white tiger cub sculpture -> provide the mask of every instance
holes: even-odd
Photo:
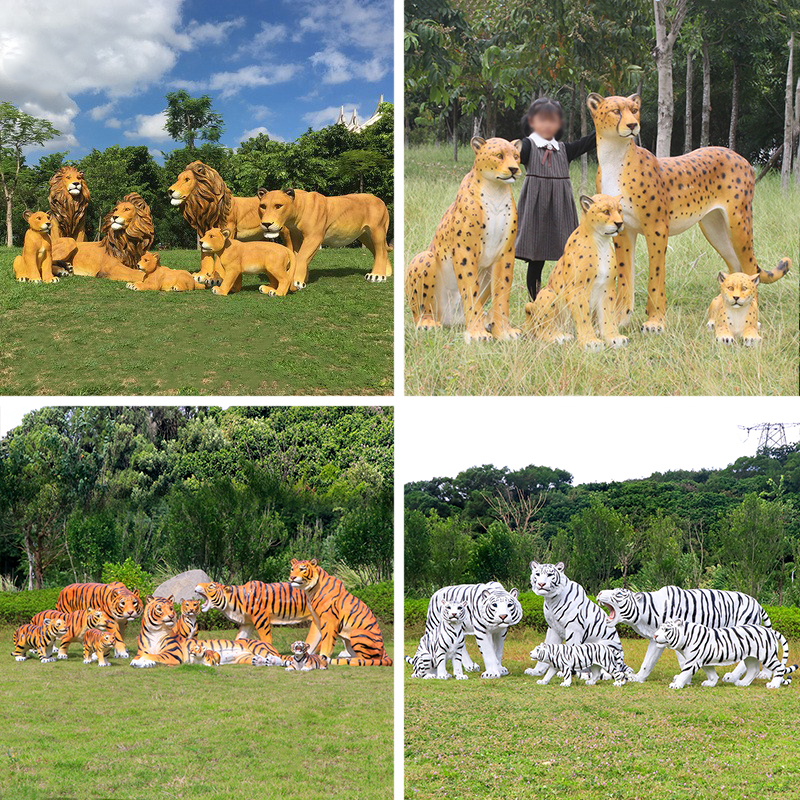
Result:
[[[502,666],[503,647],[508,628],[521,621],[522,609],[518,599],[518,590],[514,588],[507,592],[500,583],[494,582],[456,585],[442,588],[432,595],[428,608],[425,633],[434,632],[441,622],[443,605],[448,602],[463,603],[466,611],[463,627],[465,635],[474,635],[484,662],[484,669],[480,678],[493,679],[508,675],[508,670]],[[473,662],[466,649],[466,645],[462,643],[460,654],[464,671],[480,671],[480,666]]]
[[[589,676],[585,682],[586,686],[597,684],[603,670],[611,674],[614,679],[614,686],[623,686],[629,670],[624,663],[621,652],[614,647],[607,644],[578,644],[574,645],[541,643],[530,652],[531,659],[549,666],[545,676],[536,682],[541,685],[547,685],[557,671],[564,679],[560,686],[570,687],[574,673],[589,671]]]
[[[544,614],[548,627],[545,644],[557,645],[563,643],[568,645],[590,643],[607,645],[618,651],[621,660],[623,656],[622,645],[616,629],[608,624],[606,615],[598,605],[590,601],[583,587],[566,576],[563,561],[556,564],[541,564],[532,560],[531,565],[531,586],[534,593],[544,598]],[[548,671],[548,664],[539,662],[534,668],[525,669],[525,674],[531,676],[542,676]],[[633,674],[632,670],[626,666],[626,673]]]
[[[454,677],[458,680],[468,679],[462,668],[462,651],[464,647],[464,623],[466,616],[466,607],[464,603],[447,601],[443,604],[440,623],[434,631],[426,631],[423,635],[413,658],[406,656],[404,660],[413,667],[412,678],[437,679],[449,679],[450,675],[447,671],[447,660],[452,661]]]
[[[774,689],[792,681],[785,677],[795,671],[799,665],[786,666],[788,659],[788,645],[784,636],[776,630],[759,625],[742,625],[715,629],[696,623],[686,622],[680,618],[675,618],[661,624],[654,634],[654,640],[663,647],[670,647],[682,656],[681,671],[670,684],[670,688],[680,689],[690,684],[695,673],[703,667],[709,678],[702,682],[702,686],[714,686],[717,682],[716,672],[707,670],[709,665],[725,665],[740,662],[745,663],[745,672],[742,677],[734,681],[734,685],[742,687],[749,685],[758,675],[760,661],[773,675],[766,688]],[[782,649],[782,660],[778,655],[779,644]]]
[[[597,603],[607,610],[606,623],[613,626],[624,622],[642,637],[649,640],[647,651],[639,672],[631,679],[641,683],[647,679],[666,647],[656,642],[653,637],[657,628],[668,619],[678,617],[689,623],[697,623],[713,628],[724,628],[742,625],[760,625],[771,629],[770,618],[762,606],[751,596],[740,592],[704,589],[687,590],[676,586],[666,586],[654,592],[635,592],[625,589],[602,590],[597,596]],[[746,666],[741,662],[733,671],[723,676],[723,682],[736,682],[745,674]],[[704,669],[709,679],[716,682],[716,673],[713,666]],[[770,678],[770,672],[766,670],[757,676],[766,679]]]

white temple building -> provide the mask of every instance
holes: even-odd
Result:
[[[344,125],[349,131],[359,133],[379,120],[382,116],[379,111],[380,105],[385,101],[382,94],[378,104],[374,113],[366,120],[361,122],[354,107],[352,114],[348,120],[345,116],[344,106],[341,106],[340,112],[335,124]]]

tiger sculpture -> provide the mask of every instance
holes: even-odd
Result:
[[[98,583],[71,584],[61,590],[56,606],[57,610],[65,613],[92,608],[101,610],[115,622],[115,658],[128,658],[129,654],[125,645],[124,638],[128,622],[141,616],[143,604],[137,589],[131,591],[122,582],[113,582],[108,584]]]
[[[444,605],[449,602],[463,603],[466,608],[463,630],[466,635],[474,635],[483,660],[485,668],[480,677],[489,680],[510,674],[502,664],[503,648],[508,628],[521,621],[522,609],[518,599],[518,590],[514,587],[509,593],[498,581],[479,584],[464,584],[445,587],[434,593],[429,603],[426,620],[426,633],[435,636],[435,632],[441,623]],[[480,671],[480,666],[474,663],[467,652],[466,645],[462,644],[460,655],[464,670],[469,672]]]
[[[591,643],[606,644],[617,650],[622,658],[622,645],[616,629],[608,624],[607,616],[598,605],[590,601],[583,587],[566,576],[563,561],[556,564],[539,563],[532,560],[530,564],[532,590],[539,596],[544,598],[543,613],[548,626],[545,643],[555,645],[564,643],[569,645]],[[525,674],[531,676],[543,676],[548,670],[547,664],[541,663],[532,668],[525,669]]]
[[[60,641],[57,659],[62,660],[68,659],[68,647],[74,641],[83,642],[84,636],[88,630],[93,628],[105,631],[111,628],[113,633],[115,622],[103,612],[98,610],[89,608],[89,609],[66,613],[50,610],[39,612],[31,619],[31,624],[41,624],[45,619],[56,618],[61,618],[66,627],[66,632]]]
[[[754,598],[741,592],[705,589],[686,590],[676,586],[666,586],[654,592],[636,592],[620,588],[600,591],[597,596],[597,603],[607,611],[607,625],[626,624],[642,637],[648,639],[648,648],[639,671],[630,679],[639,682],[645,681],[652,671],[666,647],[659,644],[652,638],[657,628],[672,617],[679,617],[688,623],[698,623],[714,628],[723,628],[742,625],[762,625],[767,628],[771,628],[771,621],[766,611]],[[723,682],[734,682],[740,679],[747,668],[742,662],[731,672],[723,676]],[[714,666],[709,666],[705,671],[709,679],[716,681]],[[764,671],[759,677],[767,679],[771,676]]]
[[[373,612],[360,600],[347,591],[341,580],[329,574],[318,565],[316,559],[299,561],[293,558],[291,562],[290,582],[305,592],[308,607],[316,627],[312,629],[307,640],[312,650],[319,644],[319,654],[335,665],[368,666],[391,666],[393,662],[385,652],[381,632]],[[343,640],[344,648],[337,658],[330,659],[337,637]]]
[[[290,648],[292,657],[284,661],[286,671],[309,671],[319,669],[328,669],[328,663],[327,659],[309,652],[309,646],[307,642],[303,641],[294,641]]]
[[[14,651],[12,653],[16,661],[26,661],[29,648],[40,658],[41,663],[48,663],[57,660],[53,655],[53,645],[56,638],[65,634],[66,627],[62,619],[55,618],[48,618],[39,625],[27,624],[20,627],[13,634]]]
[[[308,608],[306,596],[302,589],[289,583],[264,583],[260,581],[251,581],[242,585],[226,585],[216,582],[199,584],[195,588],[195,592],[205,599],[201,609],[204,613],[213,608],[220,610],[226,618],[240,628],[236,638],[255,638],[272,645],[272,625],[287,625],[310,622],[311,626],[307,639],[313,652],[319,640],[318,629]]]
[[[464,648],[464,624],[466,617],[466,606],[464,602],[449,601],[443,603],[440,623],[434,632],[424,632],[413,658],[406,656],[405,661],[413,667],[412,678],[437,679],[449,679],[450,675],[447,671],[447,660],[452,661],[454,677],[458,680],[466,680],[462,665],[462,652]]]
[[[94,661],[97,661],[99,667],[107,667],[111,665],[107,660],[107,655],[113,650],[115,643],[115,637],[113,632],[109,630],[102,630],[91,628],[85,632],[83,640],[83,664],[90,664]]]
[[[742,677],[734,681],[734,686],[747,687],[758,675],[760,662],[773,676],[766,688],[775,689],[792,681],[786,677],[798,668],[797,663],[787,668],[788,654],[788,644],[784,636],[774,629],[752,624],[718,628],[713,628],[676,617],[663,622],[656,630],[652,639],[662,647],[670,647],[681,655],[681,672],[673,678],[669,688],[680,689],[690,684],[695,673],[702,667],[709,678],[700,685],[712,687],[718,682],[716,672],[709,666],[734,664],[738,662],[745,663],[745,671]],[[783,658],[778,657],[778,646],[782,648]]]
[[[175,631],[176,635],[192,639],[196,638],[198,628],[197,619],[197,614],[201,611],[203,603],[199,600],[191,599],[185,599],[180,603],[181,613]]]
[[[187,645],[190,663],[195,663],[199,662],[206,666],[220,666],[221,660],[219,652],[212,650],[207,650],[204,643],[199,642],[195,640],[190,640]]]
[[[549,666],[545,676],[536,682],[541,685],[547,685],[557,671],[564,679],[560,685],[568,688],[571,684],[573,675],[579,672],[589,672],[585,685],[595,685],[600,678],[603,670],[611,674],[614,680],[614,686],[622,686],[626,681],[628,672],[620,651],[608,644],[594,643],[568,645],[564,644],[550,644],[542,643],[533,649],[530,654],[532,660]]]
[[[193,662],[189,647],[218,652],[222,664],[240,664],[277,666],[283,664],[283,660],[273,646],[263,642],[244,639],[231,640],[217,639],[188,639],[176,634],[177,617],[172,596],[166,598],[160,597],[147,597],[138,640],[138,651],[131,663],[132,668],[150,668],[160,664],[172,666]]]

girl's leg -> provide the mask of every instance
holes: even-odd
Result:
[[[541,285],[541,277],[545,261],[528,261],[527,278],[527,288],[531,301],[535,300]]]

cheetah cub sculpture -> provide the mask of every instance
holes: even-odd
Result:
[[[711,302],[708,312],[708,329],[715,332],[716,341],[721,344],[733,345],[738,336],[745,346],[754,346],[761,342],[762,338],[759,333],[757,294],[759,275],[749,275],[739,272],[728,274],[720,271],[718,278],[720,285],[720,294]]]
[[[412,258],[406,274],[405,293],[417,329],[427,330],[464,323],[466,341],[516,339],[522,332],[509,323],[509,304],[514,264],[514,244],[517,227],[517,214],[511,188],[520,172],[520,141],[474,137],[471,142],[475,155],[474,166],[462,181],[455,202],[447,209],[436,230],[430,247]],[[491,296],[491,318],[484,320],[484,305]]]

